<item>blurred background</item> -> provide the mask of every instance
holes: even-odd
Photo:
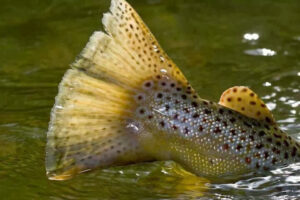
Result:
[[[229,199],[296,199],[300,194],[300,163],[270,172],[267,176],[256,177],[230,184],[211,184],[209,189],[205,181],[186,172],[178,165],[172,162],[155,162],[93,171],[64,182],[49,181],[45,174],[44,164],[46,135],[50,111],[57,93],[57,87],[64,73],[83,48],[94,30],[102,30],[101,19],[102,13],[107,12],[110,4],[110,0],[1,0],[0,13],[0,197],[4,199],[188,199],[224,198]],[[300,0],[255,0],[249,1],[219,0],[128,0],[139,13],[170,57],[175,61],[202,98],[217,101],[224,90],[235,85],[243,85],[248,86],[260,95],[272,111],[279,123],[280,127],[296,139],[300,140],[300,27]]]

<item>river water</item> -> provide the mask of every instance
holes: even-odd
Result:
[[[1,0],[0,12],[0,199],[119,199],[123,200],[140,199],[297,199],[300,195],[300,162],[265,174],[231,183],[222,184],[210,183],[185,171],[177,164],[171,161],[146,163],[100,170],[82,174],[71,180],[61,182],[51,181],[46,178],[44,164],[46,136],[50,110],[54,102],[58,84],[63,74],[84,46],[93,31],[102,29],[100,22],[102,13],[108,11],[109,0]],[[293,137],[300,140],[300,14],[300,0],[254,0],[250,1],[220,0],[131,0],[130,2],[143,18],[168,54],[178,65],[202,98],[217,101],[224,90],[235,85],[243,85],[248,86],[258,93],[272,111],[281,128],[286,131]]]

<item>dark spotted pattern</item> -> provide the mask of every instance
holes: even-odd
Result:
[[[157,75],[154,81],[146,81],[142,84],[144,89],[141,94],[137,94],[136,103],[137,101],[141,125],[151,130],[146,132],[154,133],[155,137],[166,137],[173,141],[173,146],[166,150],[177,161],[194,169],[196,173],[205,175],[206,174],[212,175],[232,173],[233,169],[240,172],[255,169],[269,169],[275,166],[287,164],[293,162],[297,159],[297,153],[299,149],[293,140],[288,138],[286,134],[279,131],[278,127],[274,127],[268,123],[268,119],[264,122],[259,122],[242,115],[232,110],[214,103],[203,100],[196,95],[192,88],[183,86],[180,82],[173,81],[167,77]],[[183,150],[176,146],[179,140],[185,141]],[[251,101],[248,106],[255,105]],[[154,88],[151,90],[147,90],[148,87]],[[218,165],[223,167],[214,167]],[[190,154],[195,151],[196,153]]]

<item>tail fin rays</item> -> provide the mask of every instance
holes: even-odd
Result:
[[[52,111],[51,120],[49,127],[46,154],[46,169],[50,179],[58,180],[67,179],[73,176],[74,174],[101,166],[103,167],[117,164],[133,162],[142,159],[146,159],[146,155],[144,155],[138,144],[137,138],[126,130],[126,119],[130,118],[132,109],[129,103],[131,98],[130,93],[126,90],[118,86],[89,76],[78,70],[70,69],[65,75],[59,87],[59,93],[56,98],[56,102]]]
[[[186,80],[178,68],[160,47],[157,41],[132,7],[124,0],[112,0],[110,9],[110,13],[106,13],[102,19],[107,33],[97,31],[91,37],[88,43],[78,58],[73,64],[71,69],[67,71],[59,87],[59,92],[56,98],[56,102],[52,110],[47,138],[46,157],[46,169],[50,179],[60,180],[69,178],[78,173],[94,168],[140,161],[150,159],[139,144],[137,136],[129,132],[126,128],[127,121],[133,119],[135,106],[134,95],[141,87],[142,82],[149,78],[159,75],[168,76],[186,85]]]

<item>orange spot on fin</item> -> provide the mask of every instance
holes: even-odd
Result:
[[[264,102],[259,98],[257,94],[247,87],[243,86],[236,86],[226,90],[221,96],[219,103],[221,105],[227,107],[236,111],[248,117],[264,121],[271,124],[275,124],[275,120],[271,112],[266,106]]]

